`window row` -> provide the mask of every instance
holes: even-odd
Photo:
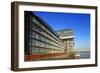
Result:
[[[31,38],[35,38],[40,40],[51,44],[57,46],[62,47],[64,47],[50,40],[45,37],[41,36],[42,35],[35,33],[37,32],[32,32],[32,36],[29,37]],[[31,33],[30,32],[30,34],[31,34]]]
[[[42,47],[55,49],[64,49],[64,48],[51,45],[40,41],[34,40],[36,39],[30,39],[29,42],[29,46],[33,46]]]

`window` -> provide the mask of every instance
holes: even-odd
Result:
[[[32,46],[36,46],[36,41],[34,40],[32,40]]]
[[[41,47],[41,43],[42,42],[38,41],[38,46]]]
[[[74,43],[73,41],[70,41],[70,46],[73,47]]]
[[[32,38],[35,36],[35,32],[32,32]]]
[[[42,36],[38,35],[38,39],[40,39],[40,37]]]
[[[46,41],[46,38],[44,38],[44,41]]]
[[[36,37],[36,33],[34,31],[32,34],[32,38]]]
[[[37,26],[35,30],[35,31],[39,32],[39,28]]]
[[[38,41],[35,40],[36,44],[37,47],[38,45]]]
[[[34,34],[37,36],[34,37],[38,39],[38,34]]]
[[[32,30],[35,30],[36,28],[35,24],[32,25]]]

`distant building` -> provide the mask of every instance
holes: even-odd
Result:
[[[60,53],[66,53],[66,51],[72,50],[74,46],[74,41],[73,30],[69,29],[61,30],[57,31],[53,31],[55,30],[45,22],[39,17],[30,11],[25,11],[24,13],[25,19],[25,23],[24,21],[25,25],[25,36],[24,34],[25,38],[24,36],[25,40],[25,44],[24,42],[25,46],[25,55],[41,54],[45,54]]]
[[[66,51],[70,51],[73,50],[74,46],[74,34],[73,36],[74,33],[72,29],[65,29],[56,31],[58,33],[59,37],[64,43],[65,45],[66,43]]]

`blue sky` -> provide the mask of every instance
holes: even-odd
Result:
[[[86,14],[72,13],[65,13],[51,12],[34,12],[36,15],[40,17],[46,22],[55,30],[66,29],[66,28],[71,29],[73,29],[75,38],[74,41],[75,39],[75,49],[89,49],[90,47],[90,14]]]

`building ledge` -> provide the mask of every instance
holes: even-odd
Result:
[[[60,37],[60,39],[67,39],[74,38],[74,36],[69,36],[65,37]]]

